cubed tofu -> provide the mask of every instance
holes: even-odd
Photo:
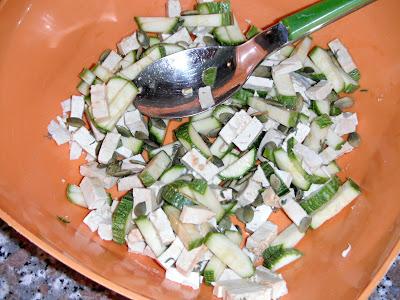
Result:
[[[101,141],[105,138],[105,134],[100,131],[99,130],[91,120],[89,118],[89,121],[90,127],[96,140],[97,141]]]
[[[132,188],[132,193],[134,201],[134,208],[135,208],[137,204],[144,202],[146,203],[146,215],[147,215],[155,209],[157,205],[156,200],[154,193],[151,189],[143,188]],[[137,218],[139,216],[136,216],[133,208],[132,212],[132,216],[133,218]]]
[[[276,194],[272,187],[267,187],[262,193],[263,203],[272,208],[279,208],[280,206],[280,199]]]
[[[239,205],[243,207],[252,203],[255,201],[259,194],[260,189],[262,188],[261,183],[255,181],[251,179],[250,179],[247,184],[245,188],[240,192],[237,198]]]
[[[147,244],[143,252],[143,255],[147,256],[153,259],[156,259],[157,258],[152,249],[151,249]]]
[[[168,0],[167,5],[167,13],[168,17],[179,17],[181,13],[181,7],[180,0]],[[174,41],[173,43],[175,43]]]
[[[123,59],[118,53],[113,50],[112,50],[105,59],[102,63],[102,66],[112,73],[116,72],[119,66],[120,61]]]
[[[307,97],[311,99],[311,100],[324,101],[330,93],[332,92],[333,86],[329,81],[325,80],[321,80],[316,84],[308,89],[307,89],[306,93]]]
[[[164,245],[168,245],[172,243],[175,239],[175,235],[172,228],[168,218],[164,211],[160,208],[149,214],[149,218],[151,222],[157,231],[159,236],[161,240]]]
[[[69,98],[67,99],[62,101],[61,104],[63,115],[65,115],[69,112],[71,111],[71,99]]]
[[[265,221],[253,234],[249,236],[246,242],[246,247],[253,253],[257,256],[261,256],[263,252],[271,243],[276,237],[278,232],[278,226],[269,221]]]
[[[176,262],[176,268],[179,272],[185,276],[189,274],[200,260],[203,256],[206,251],[207,251],[207,247],[204,245],[201,246],[196,248],[189,251],[185,248],[183,250],[178,258]]]
[[[260,183],[263,188],[270,186],[269,182],[265,175],[265,174],[260,165],[258,165],[257,168],[256,172],[253,174],[252,179],[254,181]]]
[[[120,43],[117,44],[117,47],[120,54],[125,55],[134,50],[136,50],[140,48],[140,45],[137,39],[137,35],[136,32],[131,35],[122,39]]]
[[[286,248],[292,248],[296,246],[305,235],[305,233],[304,232],[300,232],[296,224],[292,223],[292,224],[278,234],[278,236],[272,241],[271,246],[279,245],[283,245],[285,249]]]
[[[82,126],[82,127],[75,131],[72,136],[72,139],[78,143],[83,149],[84,150],[91,155],[91,156],[96,157],[96,150],[98,142],[96,140],[90,133],[86,127]]]
[[[273,87],[274,83],[272,79],[262,77],[250,76],[244,85],[243,88],[260,91],[265,91],[267,92]]]
[[[132,151],[129,149],[123,146],[120,147],[115,150],[115,151],[117,154],[125,158],[128,158],[132,156]]]
[[[263,128],[263,124],[255,117],[254,116],[248,125],[247,125],[243,131],[239,133],[235,139],[234,138],[233,142],[241,151],[245,151],[246,150],[250,147],[260,134],[261,133]]]
[[[102,240],[111,241],[113,237],[112,230],[112,225],[110,224],[100,224],[98,228],[98,234],[99,236]]]
[[[83,221],[89,228],[92,232],[94,232],[98,230],[100,225],[102,224],[107,225],[111,225],[112,223],[112,214],[110,206],[107,203],[97,209],[93,210],[85,217]],[[102,234],[104,233],[103,231]]]
[[[93,117],[97,120],[103,120],[109,117],[109,113],[108,102],[107,98],[106,85],[104,84],[95,84],[90,87],[91,104]]]
[[[71,136],[68,130],[60,125],[60,124],[53,120],[52,120],[48,126],[48,132],[51,136],[54,141],[55,141],[57,145],[61,145],[66,143],[70,141],[71,137]]]
[[[242,247],[242,251],[249,257],[253,264],[254,263],[255,263],[258,258],[258,256],[257,256],[248,249],[249,248],[244,247],[243,249]]]
[[[109,197],[104,188],[100,180],[99,180],[95,178],[84,177],[81,182],[80,184],[80,188],[81,190],[86,203],[87,203],[89,209],[96,209],[101,207],[108,202],[109,198]]]
[[[124,191],[128,191],[134,188],[142,188],[144,187],[141,181],[138,176],[139,175],[133,175],[125,177],[119,179],[118,182],[118,191],[122,192]]]
[[[242,278],[231,269],[229,268],[225,268],[218,280],[218,282],[220,281],[233,280],[237,280]]]
[[[172,244],[167,248],[167,250],[162,253],[157,259],[158,263],[161,264],[162,267],[167,270],[173,266],[180,255],[184,248],[184,246],[179,237],[176,237]]]
[[[299,227],[304,218],[309,218],[308,214],[307,213],[301,206],[301,205],[290,196],[285,199],[281,201],[281,206],[284,211],[287,215],[293,222],[295,224]]]
[[[93,161],[80,166],[80,174],[83,176],[100,179],[99,180],[101,181],[104,188],[108,189],[114,186],[117,182],[118,178],[106,175],[106,170],[103,168],[98,168],[98,163]]]
[[[188,286],[195,290],[200,288],[201,278],[199,272],[191,272],[185,276],[180,273],[176,268],[168,268],[165,274],[165,278],[168,280],[178,283],[182,285]]]
[[[253,280],[257,283],[271,287],[272,291],[272,299],[275,300],[280,298],[288,293],[286,282],[282,277],[282,275],[278,274],[277,274],[262,266],[260,266],[256,268],[256,272],[253,278],[251,279]]]
[[[226,190],[225,188],[222,192],[223,198],[226,200],[232,200],[233,198],[233,193],[232,189],[228,188]]]
[[[71,99],[71,108],[70,117],[72,117],[82,119],[83,117],[84,107],[85,103],[84,98],[83,96],[72,96]],[[75,131],[77,128],[73,126],[69,126],[69,130],[71,131]]]
[[[221,130],[219,134],[222,138],[227,144],[231,144],[236,137],[243,131],[252,120],[252,119],[243,109],[235,114]]]
[[[297,157],[304,163],[310,168],[308,169],[314,170],[318,169],[322,164],[322,160],[318,154],[315,151],[304,145],[299,143],[296,143],[293,148],[293,150]]]
[[[142,254],[143,253],[146,246],[146,244],[143,237],[138,228],[133,228],[126,237],[125,239],[127,243],[129,252]]]
[[[126,126],[127,126],[132,133],[138,132],[142,132],[143,133],[147,136],[149,135],[148,127],[139,110],[133,110],[131,111],[127,111],[124,116]]]
[[[346,112],[332,118],[332,120],[334,123],[332,126],[335,133],[340,136],[353,132],[355,132],[358,124],[358,121],[357,114],[355,113]]]
[[[272,290],[270,287],[263,285],[258,285],[251,287],[244,287],[238,286],[231,288],[227,289],[225,295],[224,300],[240,300],[244,299],[261,300],[271,300]]]
[[[297,71],[303,67],[303,64],[301,60],[296,56],[292,56],[282,61],[278,66],[274,66],[273,69],[273,70],[277,75],[286,74]]]
[[[262,225],[263,225],[272,212],[272,210],[270,206],[264,204],[257,207],[254,211],[254,215],[252,221],[246,224],[246,229],[252,232],[254,232]]]
[[[176,43],[182,41],[187,43],[190,44],[192,43],[192,39],[190,35],[190,34],[186,28],[187,27],[184,27],[182,28],[164,40],[163,42],[168,43]]]
[[[328,45],[331,50],[335,55],[340,65],[346,73],[349,73],[354,70],[358,68],[357,67],[352,58],[349,52],[339,39],[336,39],[328,43]]]
[[[121,136],[120,134],[116,133],[108,132],[101,146],[98,157],[98,161],[103,164],[107,164],[111,159],[114,153],[118,146]]]
[[[187,166],[187,167],[195,172],[203,178],[208,182],[210,182],[214,177],[216,175],[219,173],[219,168],[205,158],[197,149],[194,148],[189,151],[182,157],[181,162]]]
[[[215,214],[215,213],[205,208],[198,206],[184,206],[180,215],[180,220],[182,223],[197,224],[201,224],[206,222],[216,215]]]
[[[71,141],[70,146],[70,160],[75,160],[79,159],[82,153],[82,147],[77,143],[73,141]]]
[[[237,287],[247,288],[250,287],[250,288],[258,286],[258,284],[249,280],[245,279],[241,279],[239,276],[239,278],[231,279],[222,279],[224,280],[219,279],[215,284],[213,291],[213,295],[217,297],[218,298],[223,298],[225,295],[227,290],[230,289]],[[225,269],[228,270],[230,269]]]
[[[213,106],[215,103],[210,86],[205,86],[207,87],[203,87],[199,88],[198,94],[199,98],[199,101],[202,109],[206,109]]]

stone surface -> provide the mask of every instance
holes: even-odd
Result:
[[[95,283],[56,260],[31,243],[2,221],[0,219],[0,299],[102,299],[100,300],[112,299],[125,300],[126,298],[115,293]],[[371,296],[369,300],[389,300],[400,299],[400,257],[399,257]]]

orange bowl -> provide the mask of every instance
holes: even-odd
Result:
[[[65,192],[66,182],[79,182],[78,166],[83,161],[73,162],[68,161],[68,146],[56,147],[55,143],[47,138],[46,126],[54,116],[60,113],[60,101],[76,93],[77,75],[84,66],[90,66],[105,48],[113,48],[120,39],[134,30],[133,16],[151,16],[164,15],[165,0],[134,1],[130,0],[78,1],[25,0],[13,1],[2,0],[0,5],[0,131],[2,138],[2,149],[0,153],[0,217],[41,248],[82,274],[119,293],[135,299],[211,299],[211,288],[203,286],[200,291],[194,291],[163,279],[164,273],[157,264],[148,258],[128,253],[126,247],[102,241],[81,222],[87,211],[66,202]],[[345,175],[353,177],[362,187],[364,194],[335,218],[315,231],[310,231],[298,247],[305,253],[304,257],[282,270],[290,291],[286,299],[345,299],[366,298],[382,276],[399,250],[400,225],[400,203],[397,198],[400,192],[400,176],[397,172],[400,165],[400,124],[398,120],[400,95],[400,34],[399,4],[397,0],[386,0],[377,2],[314,34],[315,42],[323,45],[332,38],[340,37],[349,48],[362,72],[361,86],[368,91],[357,91],[355,110],[359,115],[359,131],[363,139],[362,146],[339,161]],[[233,9],[243,29],[247,18],[260,27],[273,23],[277,18],[310,4],[308,0],[258,0],[246,1],[232,0]],[[68,215],[72,223],[63,226],[56,218],[57,215]],[[283,227],[286,221],[282,215],[277,214],[272,217]],[[353,248],[347,258],[340,256],[349,243]],[[185,0],[181,3],[186,10],[192,7],[193,1]]]

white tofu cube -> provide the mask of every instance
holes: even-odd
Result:
[[[90,87],[91,100],[92,112],[93,115],[96,120],[103,120],[109,117],[109,113],[108,102],[107,98],[106,85],[104,84],[95,84]]]
[[[108,132],[101,146],[98,157],[98,161],[101,163],[106,164],[110,161],[114,153],[118,146],[121,136],[120,134],[116,133]]]
[[[315,151],[304,145],[299,143],[296,143],[293,148],[293,150],[297,157],[303,161],[311,170],[315,170],[319,168],[322,164],[322,160],[318,154]]]
[[[271,243],[276,237],[278,232],[278,228],[277,225],[272,223],[273,222],[266,221],[250,236],[248,238],[246,242],[246,247],[253,253],[257,256],[261,256],[263,252]]]
[[[71,141],[70,146],[70,160],[75,160],[79,159],[82,153],[82,147],[77,143],[73,141]]]
[[[338,158],[344,154],[350,152],[354,149],[348,142],[345,142],[342,146],[340,150],[336,150],[330,147],[325,148],[320,154],[319,152],[319,157],[321,158],[324,165],[326,165]]]
[[[99,236],[102,240],[111,241],[113,237],[112,230],[112,225],[110,224],[100,224],[98,228],[98,234]]]
[[[143,255],[147,256],[153,259],[156,259],[156,257],[154,253],[151,248],[147,245],[146,246],[143,252]]]
[[[182,223],[197,224],[201,224],[206,222],[216,215],[215,214],[215,213],[205,208],[203,208],[199,206],[184,206],[180,215],[180,220]]]
[[[271,246],[279,245],[281,244],[286,248],[292,248],[296,246],[305,235],[305,233],[299,231],[298,226],[297,228],[296,224],[292,223],[292,224],[278,234],[278,236],[272,241]]]
[[[178,283],[182,285],[188,286],[195,290],[200,288],[201,278],[199,273],[197,272],[191,272],[186,276],[182,275],[176,268],[168,268],[165,274],[165,278],[168,280]]]
[[[167,249],[167,250],[162,253],[157,259],[158,263],[160,263],[163,268],[167,270],[173,266],[183,250],[184,246],[180,239],[177,236],[176,238],[173,242]]]
[[[106,170],[103,168],[97,168],[98,164],[97,162],[90,162],[88,163],[80,166],[80,174],[83,176],[100,179],[99,180],[101,181],[104,188],[108,189],[115,185],[118,179],[118,178],[106,175]]]
[[[146,244],[142,235],[139,230],[140,229],[134,228],[129,233],[126,237],[125,239],[127,243],[129,252],[142,254],[143,253],[146,246]]]
[[[268,78],[258,77],[254,76],[250,76],[246,82],[243,86],[243,88],[249,89],[253,90],[264,91],[268,92],[273,86],[274,84],[273,80],[272,80]]]
[[[136,50],[140,48],[140,45],[137,39],[137,37],[136,32],[131,35],[122,39],[120,43],[117,44],[117,47],[120,54],[125,55],[134,50]]]
[[[270,206],[266,205],[259,205],[254,211],[254,215],[252,221],[246,224],[246,229],[252,232],[254,232],[262,225],[263,225],[268,218],[272,212],[272,210]]]
[[[204,245],[201,246],[196,248],[189,251],[185,248],[182,251],[176,262],[176,268],[179,272],[185,276],[189,274],[200,260],[203,256],[206,251],[207,251],[207,247]]]
[[[253,287],[257,286],[258,284],[246,279],[241,279],[238,275],[238,278],[231,279],[219,279],[215,284],[213,291],[213,295],[219,298],[221,298],[225,297],[226,291],[230,289],[232,289],[236,287],[240,287],[244,288]],[[227,270],[231,271],[230,269],[225,269],[224,274]]]
[[[107,203],[102,206],[92,211],[87,215],[83,221],[89,228],[89,229],[93,232],[97,231],[102,224],[107,225],[111,225],[112,223],[112,215],[110,206]],[[104,233],[103,231],[102,234]]]
[[[134,201],[134,206],[135,208],[137,204],[144,202],[146,203],[146,215],[147,215],[155,209],[157,205],[156,201],[156,197],[151,189],[143,188],[132,188],[132,193]],[[139,216],[136,216],[133,209],[132,213],[132,217],[135,218]]]
[[[250,179],[247,184],[245,188],[240,192],[237,198],[238,204],[243,207],[244,206],[248,205],[254,202],[259,194],[260,189],[262,188],[261,183],[255,181],[251,179]]]
[[[148,136],[149,134],[148,128],[147,125],[139,111],[140,110],[135,110],[131,111],[127,111],[124,116],[125,123],[126,125],[132,133],[139,132],[141,132]]]
[[[190,44],[192,43],[192,39],[186,27],[184,27],[179,30],[165,39],[163,42],[168,43],[176,43],[182,41],[187,43]]]
[[[240,300],[244,299],[261,300],[270,300],[271,298],[272,290],[270,287],[262,285],[256,285],[258,286],[250,287],[242,287],[238,286],[231,288],[226,291],[224,299],[229,300]]]
[[[236,138],[232,142],[242,151],[244,151],[248,149],[250,145],[252,145],[262,131],[263,127],[263,124],[255,117],[253,117],[250,123],[246,126],[244,130],[238,134]]]
[[[89,118],[89,121],[90,127],[92,131],[96,141],[101,141],[105,138],[105,134],[99,131],[99,130]]]
[[[151,222],[154,226],[157,231],[159,236],[161,240],[164,245],[168,245],[172,243],[175,239],[175,235],[172,228],[169,220],[163,209],[160,208],[149,214],[149,218]]]
[[[228,268],[225,268],[223,272],[220,277],[219,276],[218,282],[223,281],[236,280],[241,279],[241,277],[235,273],[232,269]]]
[[[146,244],[144,241],[137,241],[139,242],[128,243],[128,252],[133,253],[140,254],[144,254],[145,249],[147,245]]]
[[[138,176],[139,175],[133,175],[125,177],[119,179],[118,182],[118,191],[122,192],[124,191],[128,191],[134,188],[142,188],[144,187],[141,181]]]
[[[70,117],[72,117],[82,119],[84,110],[84,106],[85,102],[84,101],[84,96],[72,96],[71,99],[71,108]],[[69,130],[72,131],[74,131],[78,128],[71,126],[69,126]]]
[[[260,266],[256,268],[256,272],[253,278],[251,279],[253,280],[257,283],[271,287],[272,291],[272,299],[276,300],[285,295],[288,293],[286,282],[282,277],[280,274],[277,274],[262,266]]]
[[[81,182],[80,184],[80,188],[81,190],[86,203],[87,203],[89,209],[97,209],[101,207],[108,202],[109,198],[109,197],[102,185],[101,181],[95,178],[84,177]]]
[[[207,87],[203,87],[199,88],[198,94],[199,98],[199,101],[202,109],[206,109],[213,106],[215,103],[211,90],[211,87],[209,86],[205,86]]]
[[[69,98],[61,102],[61,104],[63,115],[64,115],[71,111],[71,99]]]
[[[280,199],[276,194],[272,187],[268,187],[263,191],[262,196],[264,204],[272,208],[279,208],[280,206]]]
[[[112,50],[102,63],[102,66],[108,70],[113,73],[116,71],[117,71],[120,61],[123,59],[118,53],[113,50]]]
[[[306,211],[302,208],[300,204],[291,197],[286,197],[285,200],[287,201],[281,201],[281,206],[284,211],[287,215],[293,222],[295,224],[299,227],[304,218],[309,218],[309,217]]]
[[[98,142],[96,140],[90,133],[87,128],[82,126],[82,127],[77,130],[73,133],[72,139],[78,143],[85,151],[91,155],[91,156],[96,157],[96,150]]]
[[[117,154],[125,158],[128,158],[132,156],[132,151],[129,149],[123,146],[120,147],[115,150],[115,151]]]
[[[53,120],[52,120],[48,126],[48,132],[51,136],[54,141],[55,141],[57,145],[61,145],[66,143],[70,141],[71,137],[71,136],[68,130],[60,125],[60,124]]]
[[[258,258],[257,256],[248,249],[245,246],[242,250],[250,259],[253,262],[251,263],[255,263],[255,262]]]
[[[307,97],[313,100],[322,101],[326,99],[327,97],[331,92],[333,88],[333,86],[329,81],[325,80],[321,80],[315,85],[307,89],[306,93]]]
[[[294,135],[294,137],[298,144],[299,143],[303,143],[303,142],[308,135],[310,131],[310,127],[303,123],[299,122],[296,127],[296,131]]]
[[[181,162],[185,164],[188,168],[192,170],[198,174],[208,182],[212,180],[219,172],[219,168],[205,158],[197,149],[194,148],[189,151],[182,157]]]
[[[339,39],[336,39],[328,43],[328,45],[331,50],[335,55],[340,65],[346,73],[349,73],[354,70],[358,68],[357,67],[352,58],[349,52],[345,46],[343,45]]]
[[[226,190],[225,188],[222,192],[222,194],[225,200],[232,200],[233,198],[233,193],[232,189],[228,188]]]
[[[333,123],[334,121],[333,128],[334,132],[340,136],[353,132],[355,132],[358,124],[358,121],[357,114],[355,113],[346,112],[332,118]]]
[[[301,60],[296,56],[292,56],[282,61],[279,65],[274,67],[273,70],[277,75],[287,74],[293,72],[294,72],[302,68],[303,66],[303,64]]]
[[[181,13],[181,5],[179,0],[168,0],[167,5],[167,13],[168,17],[179,17]]]
[[[224,141],[228,144],[231,144],[236,137],[243,131],[252,120],[252,119],[243,109],[235,114],[221,130],[219,134]]]

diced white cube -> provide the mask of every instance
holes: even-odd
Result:
[[[63,114],[65,114],[71,111],[71,99],[69,98],[61,102],[61,106],[62,108]]]
[[[89,209],[96,209],[101,207],[105,204],[106,204],[109,199],[109,197],[104,188],[100,180],[99,180],[95,178],[84,177],[81,182],[80,184],[80,188],[84,197],[85,201],[87,204]]]
[[[83,221],[89,228],[92,232],[94,232],[98,230],[100,225],[104,224],[105,225],[111,225],[112,223],[112,215],[110,206],[107,203],[102,206],[92,211],[87,215]]]
[[[146,215],[147,215],[155,209],[157,205],[156,200],[154,193],[151,189],[143,188],[133,188],[132,190],[132,194],[134,202],[134,206],[135,208],[137,204],[144,202],[146,203]],[[133,209],[132,213],[132,217],[135,218],[139,216],[136,216]]]
[[[90,133],[87,128],[82,126],[82,127],[77,130],[73,133],[72,139],[78,143],[85,151],[91,155],[91,156],[96,157],[96,150],[98,142],[96,140]]]
[[[128,191],[134,188],[142,188],[144,187],[141,181],[138,176],[139,175],[133,175],[125,177],[119,179],[118,182],[118,191],[122,192],[124,191]]]
[[[226,201],[227,200],[232,200],[233,198],[233,193],[232,189],[228,188],[226,190],[225,188],[222,192],[222,194]]]
[[[98,168],[98,163],[96,162],[90,162],[88,163],[80,166],[80,174],[83,176],[95,178],[99,179],[102,183],[104,188],[108,189],[115,185],[118,179],[118,178],[106,175],[106,169],[102,168]]]
[[[253,287],[244,287],[238,286],[228,289],[227,290],[225,294],[225,299],[228,300],[240,300],[244,299],[261,300],[270,300],[271,298],[272,290],[270,287],[263,285],[257,285]]]
[[[246,247],[253,253],[257,256],[260,256],[263,252],[271,243],[276,237],[278,232],[278,226],[269,221],[265,221],[253,234],[249,236],[246,242]]]
[[[252,119],[243,109],[235,114],[221,130],[219,134],[224,140],[227,144],[231,144],[236,137],[245,129],[250,122],[252,122]]]
[[[358,124],[358,121],[357,114],[355,113],[346,112],[332,118],[333,123],[334,122],[333,126],[334,132],[340,136],[350,133],[355,132]]]
[[[112,225],[110,224],[100,224],[98,228],[98,232],[99,236],[102,240],[111,241],[113,237],[112,230]]]
[[[123,59],[118,53],[113,50],[112,50],[105,59],[102,63],[102,66],[108,70],[113,73],[113,72],[117,71],[117,69],[121,60]]]
[[[188,168],[194,171],[202,177],[208,182],[212,180],[219,172],[219,168],[205,158],[197,149],[194,148],[189,151],[182,157],[181,162],[185,164]]]
[[[172,243],[175,239],[175,235],[172,228],[169,220],[163,209],[159,208],[149,214],[149,218],[151,222],[157,231],[159,236],[161,240],[164,245],[168,245]]]
[[[255,90],[260,91],[264,91],[268,92],[273,86],[274,84],[273,80],[272,80],[268,78],[258,77],[254,76],[250,76],[246,82],[243,86],[243,88]]]
[[[176,262],[176,268],[180,273],[184,275],[188,275],[193,269],[194,267],[200,260],[203,256],[206,251],[207,251],[207,247],[204,245],[201,246],[196,248],[189,251],[185,248],[182,251]]]
[[[133,152],[129,149],[123,146],[120,147],[115,150],[116,153],[125,158],[127,158],[131,157],[132,153]]]
[[[315,85],[307,89],[306,93],[307,97],[313,100],[322,101],[324,101],[327,97],[331,92],[333,88],[333,86],[329,81],[325,80],[321,80]]]
[[[126,126],[127,126],[132,133],[138,132],[142,132],[143,133],[147,136],[149,135],[148,127],[139,110],[133,110],[131,111],[127,111],[124,116]]]
[[[206,222],[216,215],[215,214],[215,213],[205,208],[198,206],[184,206],[180,215],[180,221],[183,223],[196,224],[198,225]]]
[[[318,154],[315,151],[304,145],[299,143],[296,143],[293,148],[293,150],[297,157],[299,157],[311,170],[315,170],[319,168],[322,164],[322,160]]]
[[[146,244],[143,237],[138,228],[133,228],[126,237],[125,239],[127,243],[129,252],[138,253],[142,254],[146,246]]]
[[[265,222],[272,212],[272,210],[270,206],[264,204],[257,207],[254,211],[254,215],[252,221],[246,224],[246,229],[252,232],[256,231],[261,225],[265,223]]]
[[[233,142],[241,151],[244,151],[248,149],[250,145],[252,145],[262,131],[263,127],[263,124],[255,117],[254,116],[248,125],[247,125],[243,131],[239,133],[235,139],[234,138]]]
[[[98,161],[101,163],[106,164],[110,161],[117,147],[121,137],[121,134],[109,132],[104,139],[100,149],[98,157]]]
[[[146,244],[144,241],[140,241],[136,242],[128,243],[128,252],[133,253],[140,254],[144,254],[145,249],[147,245]]]
[[[225,295],[227,290],[230,289],[234,288],[239,286],[244,288],[257,286],[257,284],[251,281],[246,279],[242,279],[237,275],[236,275],[238,278],[227,279],[223,278],[223,279],[219,279],[215,284],[213,291],[213,295],[219,298],[223,298]],[[232,272],[230,269],[225,269],[224,273],[223,274],[228,270]]]
[[[281,201],[281,206],[283,210],[287,215],[293,222],[295,224],[299,227],[304,218],[309,218],[307,212],[302,208],[300,204],[291,197],[288,197],[284,199],[287,201]]]
[[[71,136],[68,130],[60,125],[60,124],[53,120],[52,120],[48,126],[48,132],[56,143],[57,145],[61,145],[66,143],[70,141],[71,137]]]
[[[179,237],[176,237],[172,244],[167,248],[167,250],[162,253],[157,259],[158,263],[160,263],[163,268],[167,270],[173,266],[183,250],[184,246]]]
[[[340,65],[346,73],[349,73],[357,68],[349,52],[345,46],[343,45],[339,39],[336,39],[328,43],[328,45],[331,50],[335,55]]]
[[[251,179],[250,179],[247,184],[245,188],[241,191],[237,198],[238,204],[243,207],[244,206],[248,205],[254,202],[259,194],[259,192],[262,187],[260,182],[257,182]]]
[[[200,288],[201,278],[199,273],[197,272],[191,272],[186,276],[182,275],[176,268],[168,268],[165,274],[166,279],[183,285],[188,286],[195,290]]]
[[[82,119],[84,110],[84,104],[85,104],[83,96],[72,96],[71,99],[71,108],[70,117],[72,117]],[[69,126],[69,130],[72,131],[76,130],[78,128],[71,126]]]
[[[279,65],[274,67],[273,70],[277,75],[286,74],[296,71],[302,68],[303,66],[303,64],[301,60],[296,56],[292,56],[282,61]]]
[[[198,94],[199,98],[199,101],[202,109],[206,109],[213,106],[215,103],[211,90],[211,87],[209,86],[205,86],[207,87],[203,87],[199,88]]]
[[[95,119],[98,120],[103,120],[109,117],[109,113],[108,102],[107,98],[106,85],[104,84],[95,84],[90,87],[91,101],[92,113]]]
[[[233,280],[237,280],[242,278],[231,269],[229,268],[225,268],[223,272],[220,277],[219,276],[218,282],[222,281]]]
[[[269,286],[272,290],[272,299],[275,300],[280,298],[288,293],[286,282],[282,277],[282,275],[274,273],[268,269],[262,266],[260,266],[256,268],[256,272],[253,278],[252,279],[256,282],[260,284]]]
[[[70,144],[70,160],[75,160],[79,159],[82,153],[82,147],[77,143],[73,141]]]
[[[168,0],[167,5],[167,13],[168,17],[180,17],[181,11],[181,5],[179,0]]]
[[[293,179],[293,176],[289,173],[285,171],[280,170],[274,167],[274,170],[277,176],[282,180],[285,185],[289,187],[290,186]]]
[[[156,257],[152,249],[147,245],[146,246],[143,252],[143,255],[147,256],[153,259],[156,259]]]
[[[280,199],[276,194],[272,187],[267,187],[262,193],[263,203],[272,208],[279,208],[280,206]]]
[[[117,44],[118,52],[119,50],[120,54],[125,55],[129,53],[131,51],[136,50],[140,48],[140,45],[137,39],[137,37],[136,32],[131,35],[127,37],[123,38],[121,42]]]

